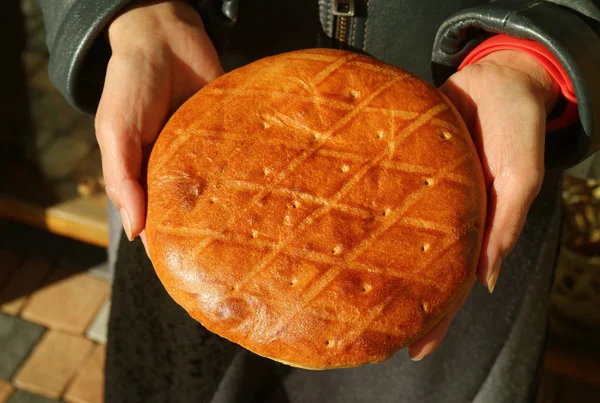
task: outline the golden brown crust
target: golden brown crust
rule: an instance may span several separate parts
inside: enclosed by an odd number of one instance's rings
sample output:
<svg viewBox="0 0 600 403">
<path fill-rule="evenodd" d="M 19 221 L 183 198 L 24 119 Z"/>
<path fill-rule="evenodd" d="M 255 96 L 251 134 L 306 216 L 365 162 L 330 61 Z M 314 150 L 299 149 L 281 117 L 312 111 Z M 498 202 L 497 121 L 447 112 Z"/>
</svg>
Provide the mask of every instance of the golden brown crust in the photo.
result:
<svg viewBox="0 0 600 403">
<path fill-rule="evenodd" d="M 404 71 L 360 55 L 331 50 L 304 50 L 267 58 L 234 71 L 210 83 L 183 105 L 167 123 L 151 153 L 148 171 L 148 209 L 146 232 L 152 262 L 167 291 L 190 315 L 212 331 L 256 353 L 295 366 L 314 369 L 350 367 L 384 360 L 431 328 L 454 301 L 471 288 L 479 254 L 486 207 L 483 177 L 475 149 L 459 114 L 436 89 Z"/>
</svg>

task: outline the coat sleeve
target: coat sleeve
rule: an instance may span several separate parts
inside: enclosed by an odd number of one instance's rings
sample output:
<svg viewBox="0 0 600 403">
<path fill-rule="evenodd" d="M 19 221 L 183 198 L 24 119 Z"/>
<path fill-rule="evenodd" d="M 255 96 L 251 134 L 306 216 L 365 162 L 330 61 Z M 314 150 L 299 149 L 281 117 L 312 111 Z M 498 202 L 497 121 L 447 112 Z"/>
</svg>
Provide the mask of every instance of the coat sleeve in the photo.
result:
<svg viewBox="0 0 600 403">
<path fill-rule="evenodd" d="M 106 70 L 111 51 L 107 38 L 103 33 L 113 18 L 129 4 L 136 0 L 36 0 L 43 14 L 46 31 L 46 43 L 50 54 L 49 65 L 49 78 L 70 104 L 80 111 L 92 114 L 96 111 L 103 87 Z M 227 21 L 237 18 L 238 0 L 221 0 L 213 5 L 213 0 L 190 0 L 191 4 L 202 17 L 206 27 L 215 21 L 223 22 L 223 16 Z"/>
<path fill-rule="evenodd" d="M 547 134 L 545 155 L 547 168 L 565 168 L 573 166 L 600 149 L 600 62 L 600 7 L 597 0 L 499 0 L 480 6 L 463 10 L 447 19 L 439 29 L 433 47 L 432 60 L 435 79 L 438 85 L 442 83 L 455 71 L 462 60 L 481 42 L 492 35 L 500 33 L 519 38 L 534 40 L 544 45 L 560 61 L 573 83 L 578 102 L 579 120 L 569 127 Z"/>
<path fill-rule="evenodd" d="M 68 102 L 79 110 L 90 113 L 95 112 L 102 88 L 105 71 L 110 54 L 108 43 L 102 32 L 109 22 L 130 0 L 67 0 L 63 1 L 49 0 L 36 0 L 43 14 L 46 31 L 46 44 L 50 53 L 49 64 L 49 75 L 51 80 Z"/>
</svg>

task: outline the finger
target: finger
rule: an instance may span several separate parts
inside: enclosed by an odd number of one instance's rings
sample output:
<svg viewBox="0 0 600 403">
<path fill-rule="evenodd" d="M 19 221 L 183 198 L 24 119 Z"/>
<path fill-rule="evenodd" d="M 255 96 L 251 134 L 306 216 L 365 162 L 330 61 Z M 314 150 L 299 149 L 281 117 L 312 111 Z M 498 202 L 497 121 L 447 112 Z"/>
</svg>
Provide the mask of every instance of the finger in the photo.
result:
<svg viewBox="0 0 600 403">
<path fill-rule="evenodd" d="M 96 117 L 96 133 L 102 156 L 102 164 L 107 193 L 120 212 L 125 232 L 130 240 L 137 236 L 144 229 L 145 219 L 145 193 L 140 183 L 142 159 L 142 145 L 151 141 L 159 131 L 169 109 L 168 98 L 163 95 L 171 93 L 166 80 L 160 80 L 156 72 L 167 67 L 157 65 L 148 58 L 130 55 L 113 55 L 109 63 L 103 92 Z M 156 55 L 156 60 L 160 60 L 160 55 Z"/>
<path fill-rule="evenodd" d="M 146 254 L 146 255 L 150 256 L 146 237 L 145 230 L 142 230 L 140 234 L 140 239 L 144 247 Z"/>
<path fill-rule="evenodd" d="M 434 351 L 440 345 L 448 330 L 452 320 L 456 314 L 464 304 L 468 294 L 465 294 L 441 320 L 424 336 L 409 346 L 408 350 L 410 358 L 414 361 L 419 361 Z"/>
<path fill-rule="evenodd" d="M 501 173 L 494 180 L 488 196 L 488 215 L 482 243 L 482 251 L 478 267 L 478 279 L 490 292 L 494 290 L 500 271 L 503 260 L 513 248 L 517 241 L 532 202 L 539 192 L 543 177 L 543 168 L 536 166 L 528 166 L 522 165 L 503 169 Z"/>
<path fill-rule="evenodd" d="M 478 105 L 464 90 L 469 88 L 461 80 L 455 79 L 447 82 L 441 89 L 452 101 L 467 123 L 481 160 L 488 190 L 488 209 L 482 244 L 482 250 L 478 266 L 478 277 L 481 283 L 492 292 L 498 279 L 502 262 L 515 245 L 522 229 L 530 206 L 540 189 L 543 177 L 543 155 L 545 132 L 545 114 L 539 103 L 531 98 L 527 92 L 513 97 L 523 101 L 506 104 L 501 114 L 493 105 Z"/>
</svg>

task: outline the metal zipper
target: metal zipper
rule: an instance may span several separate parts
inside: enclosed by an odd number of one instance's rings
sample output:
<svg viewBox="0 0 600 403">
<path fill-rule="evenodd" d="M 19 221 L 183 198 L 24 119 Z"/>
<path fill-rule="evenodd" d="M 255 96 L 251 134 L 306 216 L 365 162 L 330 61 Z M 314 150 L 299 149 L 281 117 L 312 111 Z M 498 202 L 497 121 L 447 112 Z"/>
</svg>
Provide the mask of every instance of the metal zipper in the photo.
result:
<svg viewBox="0 0 600 403">
<path fill-rule="evenodd" d="M 355 0 L 333 0 L 331 10 L 334 17 L 334 28 L 333 37 L 338 43 L 340 48 L 344 48 L 350 45 L 351 36 L 350 34 L 352 19 L 355 14 Z"/>
</svg>

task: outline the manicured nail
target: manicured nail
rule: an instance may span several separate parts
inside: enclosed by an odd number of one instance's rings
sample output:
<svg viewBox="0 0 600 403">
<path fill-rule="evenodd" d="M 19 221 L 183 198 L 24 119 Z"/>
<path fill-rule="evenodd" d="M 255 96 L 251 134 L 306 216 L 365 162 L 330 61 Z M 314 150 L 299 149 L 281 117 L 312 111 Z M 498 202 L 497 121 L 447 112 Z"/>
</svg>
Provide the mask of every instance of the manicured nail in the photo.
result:
<svg viewBox="0 0 600 403">
<path fill-rule="evenodd" d="M 493 293 L 499 274 L 500 269 L 502 262 L 501 260 L 498 260 L 488 278 L 488 289 L 490 293 Z"/>
<path fill-rule="evenodd" d="M 424 358 L 424 354 L 423 356 L 419 356 L 419 355 L 413 357 L 410 352 L 409 350 L 409 357 L 412 361 L 417 362 L 423 359 Z"/>
<path fill-rule="evenodd" d="M 126 209 L 121 209 L 120 212 L 123 226 L 127 237 L 129 241 L 133 241 L 131 223 L 128 213 Z"/>
</svg>

